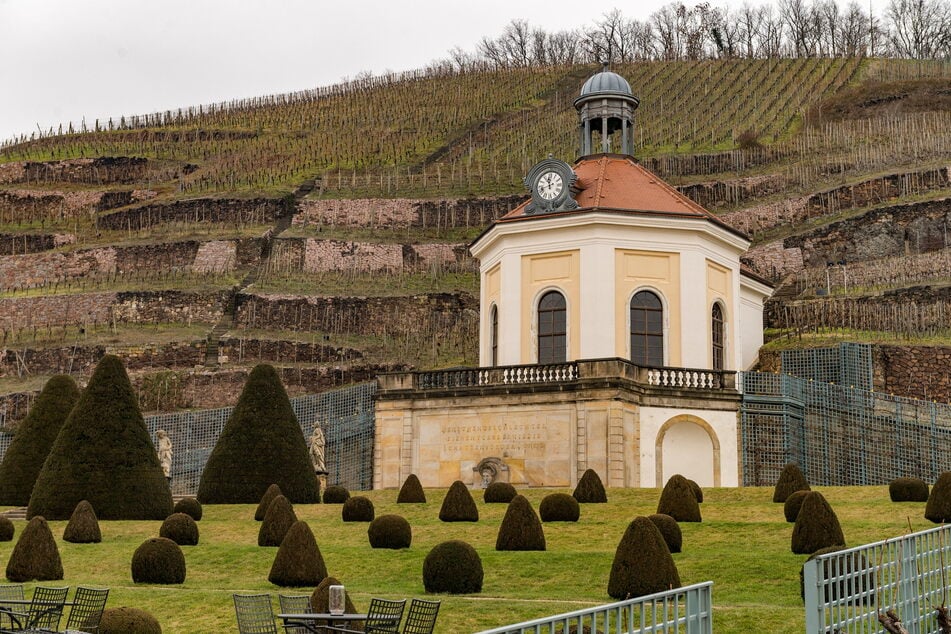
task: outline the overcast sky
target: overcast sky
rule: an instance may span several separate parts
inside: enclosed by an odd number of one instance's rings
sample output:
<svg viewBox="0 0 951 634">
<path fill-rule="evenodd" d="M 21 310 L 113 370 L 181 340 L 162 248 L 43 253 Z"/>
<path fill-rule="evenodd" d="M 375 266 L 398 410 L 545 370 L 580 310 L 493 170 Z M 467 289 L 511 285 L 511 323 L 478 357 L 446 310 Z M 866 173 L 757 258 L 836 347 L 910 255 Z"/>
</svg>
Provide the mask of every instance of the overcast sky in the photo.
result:
<svg viewBox="0 0 951 634">
<path fill-rule="evenodd" d="M 180 107 L 304 89 L 331 84 L 364 71 L 379 73 L 420 68 L 456 46 L 472 51 L 482 35 L 497 36 L 511 19 L 522 18 L 549 31 L 585 26 L 617 5 L 630 17 L 644 18 L 670 0 L 638 0 L 637 4 L 615 0 L 413 0 L 0 0 L 0 140 L 67 122 L 145 113 Z"/>
</svg>

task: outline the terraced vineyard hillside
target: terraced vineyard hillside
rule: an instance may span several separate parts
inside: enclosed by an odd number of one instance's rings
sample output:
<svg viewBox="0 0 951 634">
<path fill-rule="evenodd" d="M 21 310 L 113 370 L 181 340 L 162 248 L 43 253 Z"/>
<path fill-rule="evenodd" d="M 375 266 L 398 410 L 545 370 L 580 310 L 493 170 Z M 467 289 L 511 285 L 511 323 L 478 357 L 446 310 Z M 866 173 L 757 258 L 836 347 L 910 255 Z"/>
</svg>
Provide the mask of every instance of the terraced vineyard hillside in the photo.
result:
<svg viewBox="0 0 951 634">
<path fill-rule="evenodd" d="M 278 365 L 291 392 L 312 392 L 402 367 L 442 367 L 477 362 L 478 278 L 466 244 L 525 194 L 520 180 L 531 165 L 549 154 L 573 160 L 577 133 L 573 100 L 593 67 L 547 67 L 464 74 L 405 74 L 292 94 L 94 123 L 85 131 L 72 130 L 8 143 L 0 148 L 0 387 L 8 425 L 16 422 L 31 394 L 53 372 L 85 375 L 107 350 L 127 359 L 147 410 L 231 405 L 249 366 L 264 360 Z M 636 134 L 639 158 L 685 193 L 754 237 L 747 264 L 778 282 L 779 290 L 768 311 L 770 334 L 778 337 L 762 354 L 769 366 L 773 349 L 850 338 L 889 343 L 946 343 L 951 333 L 945 288 L 951 276 L 946 230 L 951 216 L 951 64 L 895 60 L 803 59 L 651 62 L 619 67 L 641 99 Z M 882 385 L 913 392 L 922 382 L 903 387 L 883 369 Z M 933 380 L 928 393 L 951 392 Z"/>
</svg>

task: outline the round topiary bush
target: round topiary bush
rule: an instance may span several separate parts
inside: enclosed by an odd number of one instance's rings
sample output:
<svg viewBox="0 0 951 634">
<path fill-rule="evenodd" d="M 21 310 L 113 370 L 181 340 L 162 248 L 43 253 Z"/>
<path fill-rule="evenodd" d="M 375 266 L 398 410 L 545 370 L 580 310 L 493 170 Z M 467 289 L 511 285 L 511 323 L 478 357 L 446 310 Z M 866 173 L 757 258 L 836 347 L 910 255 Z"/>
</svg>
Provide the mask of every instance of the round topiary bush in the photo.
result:
<svg viewBox="0 0 951 634">
<path fill-rule="evenodd" d="M 19 583 L 34 580 L 40 581 L 59 580 L 65 578 L 61 559 L 56 543 L 46 520 L 41 516 L 36 516 L 30 520 L 13 549 L 6 570 L 6 576 L 9 581 Z"/>
<path fill-rule="evenodd" d="M 131 607 L 118 607 L 116 608 L 108 608 L 103 611 L 98 631 L 99 634 L 162 634 L 162 629 L 156 618 L 146 611 Z"/>
<path fill-rule="evenodd" d="M 254 519 L 257 521 L 263 521 L 267 511 L 268 507 L 276 496 L 283 495 L 278 484 L 271 484 L 266 490 L 260 500 L 256 509 Z"/>
<path fill-rule="evenodd" d="M 329 613 L 329 587 L 333 585 L 344 585 L 336 577 L 327 576 L 318 584 L 311 596 L 310 601 L 313 611 L 317 613 Z M 350 614 L 359 612 L 351 600 L 349 592 L 345 590 L 345 612 Z M 317 621 L 316 626 L 325 625 L 325 623 Z"/>
<path fill-rule="evenodd" d="M 452 540 L 438 544 L 427 554 L 423 566 L 423 581 L 426 592 L 431 593 L 465 594 L 481 592 L 484 574 L 481 561 L 475 549 L 467 543 L 459 540 Z"/>
<path fill-rule="evenodd" d="M 671 553 L 680 553 L 682 550 L 682 532 L 677 521 L 673 517 L 663 514 L 653 514 L 647 517 L 657 528 L 661 534 L 668 548 Z"/>
<path fill-rule="evenodd" d="M 237 403 L 223 429 L 201 475 L 197 498 L 202 503 L 223 504 L 258 503 L 270 484 L 278 484 L 283 495 L 294 503 L 315 503 L 318 499 L 318 488 L 306 440 L 278 374 L 272 366 L 262 363 L 251 371 Z"/>
<path fill-rule="evenodd" d="M 689 484 L 694 493 L 698 503 L 703 503 L 703 499 L 704 497 L 702 489 L 697 482 L 691 479 L 687 479 Z"/>
<path fill-rule="evenodd" d="M 527 499 L 521 495 L 516 495 L 509 504 L 497 534 L 496 551 L 546 551 L 546 542 L 541 522 Z"/>
<path fill-rule="evenodd" d="M 350 493 L 345 487 L 337 485 L 332 485 L 327 487 L 323 495 L 323 503 L 328 504 L 344 504 L 350 497 Z"/>
<path fill-rule="evenodd" d="M 142 543 L 133 554 L 131 568 L 133 582 L 138 583 L 171 584 L 179 584 L 184 583 L 186 574 L 185 557 L 180 546 L 170 539 L 163 537 L 149 539 Z"/>
<path fill-rule="evenodd" d="M 439 520 L 446 522 L 471 521 L 478 521 L 479 516 L 477 507 L 468 489 L 463 482 L 457 480 L 450 487 L 443 501 L 439 514 Z"/>
<path fill-rule="evenodd" d="M 412 539 L 412 531 L 409 522 L 401 516 L 392 514 L 380 516 L 372 521 L 368 528 L 368 534 L 369 542 L 372 548 L 401 549 L 410 547 Z"/>
<path fill-rule="evenodd" d="M 342 520 L 345 522 L 372 522 L 375 516 L 374 506 L 372 502 L 369 498 L 362 496 L 354 496 L 345 501 L 342 507 Z"/>
<path fill-rule="evenodd" d="M 825 603 L 838 602 L 844 600 L 853 605 L 865 604 L 870 605 L 875 603 L 875 590 L 876 566 L 870 566 L 865 556 L 858 551 L 843 558 L 838 558 L 836 564 L 828 560 L 824 562 L 824 574 L 827 579 L 834 577 L 842 577 L 838 583 L 826 583 L 825 588 Z M 845 549 L 845 545 L 836 545 L 820 549 L 809 556 L 806 561 L 811 561 L 822 555 L 840 551 Z M 799 573 L 800 591 L 800 597 L 804 599 L 804 564 Z"/>
<path fill-rule="evenodd" d="M 0 505 L 27 506 L 37 478 L 63 424 L 79 398 L 80 392 L 74 380 L 68 375 L 55 375 L 48 380 L 19 427 L 4 455 L 0 468 Z"/>
<path fill-rule="evenodd" d="M 289 500 L 284 495 L 278 495 L 271 501 L 260 528 L 258 538 L 258 545 L 264 547 L 278 547 L 290 528 L 298 519 Z"/>
<path fill-rule="evenodd" d="M 677 569 L 663 536 L 654 523 L 646 517 L 636 517 L 626 530 L 617 548 L 610 574 L 608 586 L 608 593 L 612 598 L 621 599 L 633 598 L 680 587 L 681 583 Z"/>
<path fill-rule="evenodd" d="M 925 518 L 935 523 L 942 523 L 951 522 L 951 472 L 944 472 L 939 475 L 937 480 L 933 485 L 927 501 L 925 512 Z"/>
<path fill-rule="evenodd" d="M 805 498 L 811 491 L 800 490 L 792 493 L 788 496 L 784 505 L 783 509 L 785 520 L 790 523 L 794 523 L 796 520 L 801 509 L 802 504 Z"/>
<path fill-rule="evenodd" d="M 580 516 L 580 506 L 577 500 L 573 496 L 563 493 L 553 493 L 544 497 L 541 502 L 539 508 L 539 513 L 540 517 L 543 522 L 575 522 L 579 520 Z"/>
<path fill-rule="evenodd" d="M 201 520 L 203 513 L 202 505 L 194 497 L 187 497 L 179 500 L 173 507 L 173 513 L 183 513 L 189 515 L 193 520 L 197 522 Z"/>
<path fill-rule="evenodd" d="M 426 499 L 424 491 L 420 481 L 415 474 L 410 474 L 406 479 L 401 487 L 397 497 L 397 503 L 425 503 Z"/>
<path fill-rule="evenodd" d="M 100 527 L 98 523 L 98 519 L 92 505 L 86 500 L 82 500 L 76 507 L 64 531 L 63 540 L 72 543 L 100 543 L 102 539 Z"/>
<path fill-rule="evenodd" d="M 602 482 L 597 473 L 592 469 L 587 469 L 583 474 L 576 486 L 572 495 L 580 503 L 607 503 L 606 493 Z"/>
<path fill-rule="evenodd" d="M 282 541 L 268 576 L 269 581 L 277 586 L 288 587 L 315 586 L 328 576 L 326 566 L 314 536 L 306 521 L 297 521 L 291 527 Z"/>
<path fill-rule="evenodd" d="M 160 529 L 160 536 L 170 539 L 180 546 L 193 546 L 198 544 L 199 540 L 199 530 L 196 522 L 190 515 L 183 513 L 172 513 L 163 523 Z"/>
<path fill-rule="evenodd" d="M 12 541 L 15 533 L 15 528 L 13 522 L 7 517 L 0 514 L 0 542 Z"/>
<path fill-rule="evenodd" d="M 668 515 L 680 522 L 698 522 L 702 521 L 700 509 L 695 493 L 686 478 L 676 473 L 667 482 L 663 490 L 658 504 L 657 513 Z"/>
<path fill-rule="evenodd" d="M 809 492 L 810 486 L 804 475 L 798 466 L 792 463 L 787 463 L 783 468 L 774 489 L 773 500 L 774 503 L 784 503 L 790 494 L 796 491 L 804 490 Z"/>
<path fill-rule="evenodd" d="M 138 406 L 138 399 L 121 361 L 113 355 L 106 355 L 101 359 L 87 385 L 63 425 L 38 476 L 29 502 L 28 516 L 41 515 L 50 520 L 67 520 L 80 500 L 89 500 L 101 520 L 163 520 L 172 510 L 171 494 L 154 445 Z"/>
<path fill-rule="evenodd" d="M 791 544 L 791 551 L 796 554 L 811 554 L 822 548 L 838 545 L 842 545 L 846 543 L 840 524 L 835 513 L 822 494 L 817 492 L 810 492 L 804 498 L 793 529 Z"/>
<path fill-rule="evenodd" d="M 929 489 L 927 483 L 918 478 L 906 477 L 903 477 L 892 480 L 889 484 L 889 494 L 892 502 L 927 502 L 929 495 Z"/>
<path fill-rule="evenodd" d="M 509 483 L 503 482 L 491 482 L 485 489 L 483 493 L 483 498 L 485 503 L 509 503 L 514 499 L 517 494 L 515 487 Z"/>
</svg>

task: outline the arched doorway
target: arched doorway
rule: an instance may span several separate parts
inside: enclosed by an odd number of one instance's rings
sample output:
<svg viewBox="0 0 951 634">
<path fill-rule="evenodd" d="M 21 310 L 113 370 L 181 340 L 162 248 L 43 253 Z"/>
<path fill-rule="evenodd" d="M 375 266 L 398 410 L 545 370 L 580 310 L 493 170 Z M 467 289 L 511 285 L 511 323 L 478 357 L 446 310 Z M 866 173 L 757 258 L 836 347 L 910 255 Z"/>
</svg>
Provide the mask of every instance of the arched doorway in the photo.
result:
<svg viewBox="0 0 951 634">
<path fill-rule="evenodd" d="M 663 486 L 671 476 L 678 473 L 697 482 L 701 486 L 720 486 L 721 476 L 719 441 L 713 428 L 705 421 L 695 416 L 685 414 L 669 419 L 659 430 L 655 449 L 657 486 Z"/>
</svg>

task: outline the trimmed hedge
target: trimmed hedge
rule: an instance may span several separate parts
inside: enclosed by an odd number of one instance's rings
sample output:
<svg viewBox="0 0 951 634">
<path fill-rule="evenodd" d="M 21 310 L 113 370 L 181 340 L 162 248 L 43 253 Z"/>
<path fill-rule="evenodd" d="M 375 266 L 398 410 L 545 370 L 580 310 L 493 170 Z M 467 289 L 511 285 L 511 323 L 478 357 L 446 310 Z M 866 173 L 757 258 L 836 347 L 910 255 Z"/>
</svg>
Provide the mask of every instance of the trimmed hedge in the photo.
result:
<svg viewBox="0 0 951 634">
<path fill-rule="evenodd" d="M 810 485 L 799 467 L 793 463 L 787 463 L 783 468 L 774 489 L 773 500 L 774 503 L 784 503 L 790 494 L 796 491 L 804 490 L 809 491 Z"/>
<path fill-rule="evenodd" d="M 95 511 L 91 504 L 86 500 L 82 500 L 76 507 L 64 531 L 63 540 L 72 543 L 100 543 L 102 539 L 101 531 Z"/>
<path fill-rule="evenodd" d="M 67 520 L 79 502 L 85 499 L 90 502 L 101 520 L 162 520 L 172 512 L 171 494 L 154 446 L 138 406 L 138 401 L 122 362 L 114 355 L 106 355 L 100 361 L 89 382 L 62 427 L 37 479 L 28 507 L 28 517 L 41 515 L 51 520 Z"/>
<path fill-rule="evenodd" d="M 483 499 L 485 503 L 503 503 L 508 504 L 518 495 L 514 486 L 509 483 L 503 482 L 491 482 L 485 489 L 483 493 Z"/>
<path fill-rule="evenodd" d="M 674 474 L 665 485 L 658 503 L 657 513 L 668 515 L 680 522 L 698 522 L 702 521 L 699 504 L 694 491 L 685 477 L 679 474 Z"/>
<path fill-rule="evenodd" d="M 156 618 L 146 611 L 132 607 L 106 608 L 102 615 L 98 632 L 102 634 L 162 634 L 162 629 Z"/>
<path fill-rule="evenodd" d="M 203 509 L 201 504 L 194 497 L 187 497 L 179 500 L 173 507 L 173 513 L 183 513 L 189 515 L 193 520 L 197 522 L 201 520 L 203 515 Z"/>
<path fill-rule="evenodd" d="M 682 532 L 677 521 L 673 517 L 663 514 L 653 514 L 647 517 L 657 527 L 661 534 L 671 553 L 680 553 L 682 550 Z"/>
<path fill-rule="evenodd" d="M 3 515 L 0 515 L 0 542 L 12 541 L 15 533 L 15 528 L 13 522 L 7 517 Z"/>
<path fill-rule="evenodd" d="M 431 593 L 465 594 L 481 592 L 484 575 L 481 559 L 475 549 L 465 541 L 451 540 L 436 545 L 426 556 L 423 565 L 423 581 L 426 592 Z"/>
<path fill-rule="evenodd" d="M 290 529 L 298 520 L 290 502 L 284 495 L 278 495 L 271 502 L 259 530 L 258 545 L 262 547 L 278 547 Z"/>
<path fill-rule="evenodd" d="M 698 503 L 703 503 L 704 499 L 703 491 L 697 482 L 691 479 L 687 479 L 689 484 L 694 493 Z"/>
<path fill-rule="evenodd" d="M 343 504 L 341 512 L 343 522 L 372 522 L 375 516 L 374 506 L 372 502 L 369 498 L 362 496 L 355 496 L 350 498 Z"/>
<path fill-rule="evenodd" d="M 163 523 L 160 529 L 160 537 L 164 537 L 170 539 L 180 546 L 193 546 L 198 544 L 199 540 L 199 530 L 196 522 L 190 515 L 183 513 L 172 513 Z"/>
<path fill-rule="evenodd" d="M 951 522 L 951 472 L 942 472 L 932 487 L 928 498 L 924 515 L 925 518 L 935 523 L 944 523 Z"/>
<path fill-rule="evenodd" d="M 457 480 L 450 487 L 443 501 L 439 514 L 439 520 L 446 522 L 471 521 L 476 522 L 479 518 L 478 509 L 471 494 L 465 484 L 461 481 Z"/>
<path fill-rule="evenodd" d="M 791 551 L 796 554 L 810 554 L 827 547 L 846 544 L 841 526 L 835 513 L 822 494 L 814 491 L 805 496 L 794 526 L 791 541 Z"/>
<path fill-rule="evenodd" d="M 6 576 L 9 581 L 20 583 L 34 580 L 39 581 L 60 580 L 64 578 L 62 561 L 54 538 L 47 522 L 42 516 L 36 516 L 29 521 L 12 551 L 6 569 Z"/>
<path fill-rule="evenodd" d="M 260 364 L 251 371 L 236 405 L 224 427 L 202 473 L 197 498 L 200 503 L 224 504 L 257 503 L 271 484 L 278 484 L 284 496 L 294 503 L 314 503 L 318 501 L 318 487 L 305 438 L 277 372 L 271 365 Z"/>
<path fill-rule="evenodd" d="M 790 494 L 787 498 L 783 508 L 784 515 L 786 522 L 791 523 L 795 522 L 801 509 L 802 504 L 805 498 L 811 491 L 800 490 Z"/>
<path fill-rule="evenodd" d="M 180 546 L 170 539 L 163 537 L 149 539 L 142 543 L 133 554 L 131 566 L 132 579 L 134 583 L 178 584 L 185 583 L 186 571 L 184 554 Z"/>
<path fill-rule="evenodd" d="M 396 500 L 397 504 L 404 503 L 425 503 L 426 499 L 424 491 L 420 481 L 415 474 L 410 474 L 406 479 L 401 487 Z"/>
<path fill-rule="evenodd" d="M 268 580 L 273 584 L 284 587 L 292 587 L 315 586 L 328 576 L 326 565 L 314 536 L 306 521 L 297 521 L 290 527 L 281 543 L 269 573 Z"/>
<path fill-rule="evenodd" d="M 580 517 L 580 506 L 577 500 L 573 496 L 563 493 L 552 493 L 544 497 L 541 502 L 539 508 L 539 513 L 540 517 L 543 522 L 577 522 Z"/>
<path fill-rule="evenodd" d="M 528 500 L 523 495 L 516 495 L 509 504 L 499 529 L 497 537 L 496 550 L 501 551 L 546 551 L 546 542 L 542 524 Z"/>
<path fill-rule="evenodd" d="M 412 531 L 409 522 L 401 516 L 393 514 L 379 516 L 371 522 L 368 528 L 368 539 L 372 548 L 398 549 L 409 548 L 412 541 Z"/>
<path fill-rule="evenodd" d="M 263 521 L 269 506 L 275 497 L 283 494 L 280 488 L 277 484 L 271 484 L 262 496 L 255 511 L 254 519 L 257 521 Z"/>
<path fill-rule="evenodd" d="M 889 493 L 891 502 L 927 502 L 929 495 L 929 488 L 926 482 L 918 478 L 907 477 L 903 477 L 892 480 L 889 484 Z"/>
<path fill-rule="evenodd" d="M 338 485 L 332 485 L 327 487 L 323 495 L 323 504 L 344 504 L 350 497 L 350 493 L 345 487 Z"/>
<path fill-rule="evenodd" d="M 607 499 L 606 492 L 601 479 L 593 469 L 587 469 L 578 482 L 574 490 L 572 496 L 580 503 L 606 503 Z"/>
<path fill-rule="evenodd" d="M 634 519 L 627 528 L 617 548 L 611 569 L 608 585 L 608 595 L 619 600 L 638 597 L 679 587 L 681 583 L 677 569 L 663 536 L 654 523 L 646 517 L 641 516 Z"/>
<path fill-rule="evenodd" d="M 66 375 L 55 375 L 48 380 L 19 427 L 4 455 L 0 468 L 0 505 L 25 506 L 29 504 L 31 494 L 42 467 L 66 419 L 80 397 L 80 391 L 73 379 Z"/>
</svg>

